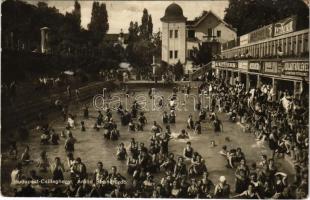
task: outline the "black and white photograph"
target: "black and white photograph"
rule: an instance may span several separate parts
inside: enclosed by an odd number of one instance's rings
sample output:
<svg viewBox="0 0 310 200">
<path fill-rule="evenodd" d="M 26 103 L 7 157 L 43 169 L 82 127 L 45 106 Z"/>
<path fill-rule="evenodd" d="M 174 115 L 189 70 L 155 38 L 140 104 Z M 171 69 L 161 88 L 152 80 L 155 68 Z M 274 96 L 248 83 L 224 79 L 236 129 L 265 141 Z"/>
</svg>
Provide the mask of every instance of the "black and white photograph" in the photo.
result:
<svg viewBox="0 0 310 200">
<path fill-rule="evenodd" d="M 309 165 L 309 0 L 126 0 L 1 0 L 1 187 L 1 197 L 21 198 L 26 197 L 39 198 L 151 198 L 210 199 L 308 199 L 309 183 L 308 171 Z"/>
</svg>

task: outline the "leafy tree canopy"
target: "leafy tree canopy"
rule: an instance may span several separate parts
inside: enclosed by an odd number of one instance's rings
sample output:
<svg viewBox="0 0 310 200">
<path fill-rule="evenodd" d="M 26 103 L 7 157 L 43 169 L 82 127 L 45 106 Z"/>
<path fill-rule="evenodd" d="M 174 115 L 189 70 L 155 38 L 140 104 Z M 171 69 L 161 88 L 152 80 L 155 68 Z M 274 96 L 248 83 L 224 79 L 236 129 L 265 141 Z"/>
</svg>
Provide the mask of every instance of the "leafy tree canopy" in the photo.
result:
<svg viewBox="0 0 310 200">
<path fill-rule="evenodd" d="M 138 68 L 138 70 L 146 69 L 151 70 L 152 57 L 154 56 L 159 57 L 161 52 L 161 41 L 160 32 L 153 34 L 153 28 L 152 17 L 148 13 L 147 9 L 144 9 L 141 21 L 141 25 L 139 26 L 138 22 L 131 21 L 129 25 L 128 34 L 128 45 L 126 49 L 127 60 L 134 66 Z"/>
<path fill-rule="evenodd" d="M 299 20 L 298 26 L 303 27 L 308 27 L 309 14 L 309 10 L 307 5 L 301 0 L 229 0 L 229 6 L 225 9 L 225 13 L 224 20 L 235 28 L 237 28 L 237 35 L 239 36 L 250 32 L 258 28 L 275 22 L 282 19 L 293 15 L 297 15 Z"/>
</svg>

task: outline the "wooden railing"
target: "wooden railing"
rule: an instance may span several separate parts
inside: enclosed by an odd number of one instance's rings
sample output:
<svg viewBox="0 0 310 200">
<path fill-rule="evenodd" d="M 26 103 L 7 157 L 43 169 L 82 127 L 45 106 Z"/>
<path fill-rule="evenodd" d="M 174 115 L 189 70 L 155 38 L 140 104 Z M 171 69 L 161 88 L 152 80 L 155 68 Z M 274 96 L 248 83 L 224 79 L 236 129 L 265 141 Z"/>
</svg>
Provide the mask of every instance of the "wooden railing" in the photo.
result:
<svg viewBox="0 0 310 200">
<path fill-rule="evenodd" d="M 221 52 L 221 58 L 231 58 L 242 55 L 247 56 L 247 55 L 252 57 L 259 58 L 267 56 L 276 56 L 280 54 L 284 56 L 294 56 L 298 57 L 304 54 L 309 52 L 309 44 L 308 40 L 309 36 L 309 29 L 306 29 L 298 31 L 279 36 L 270 38 L 256 42 L 251 43 L 225 50 Z"/>
</svg>

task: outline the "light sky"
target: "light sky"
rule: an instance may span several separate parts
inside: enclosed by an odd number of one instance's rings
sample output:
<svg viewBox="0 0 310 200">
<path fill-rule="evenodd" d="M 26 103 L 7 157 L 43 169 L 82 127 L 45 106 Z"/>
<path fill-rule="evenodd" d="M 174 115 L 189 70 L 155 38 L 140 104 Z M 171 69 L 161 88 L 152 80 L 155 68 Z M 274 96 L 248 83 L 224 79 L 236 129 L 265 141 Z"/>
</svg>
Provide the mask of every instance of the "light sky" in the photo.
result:
<svg viewBox="0 0 310 200">
<path fill-rule="evenodd" d="M 165 10 L 168 5 L 174 2 L 178 4 L 182 7 L 184 16 L 189 20 L 193 19 L 201 14 L 203 10 L 207 11 L 211 10 L 220 17 L 223 18 L 225 8 L 228 7 L 228 0 L 207 0 L 203 1 L 100 1 L 106 3 L 107 7 L 110 28 L 109 29 L 109 33 L 119 33 L 121 28 L 122 28 L 124 32 L 128 32 L 128 29 L 130 21 L 138 21 L 139 25 L 141 24 L 142 13 L 145 7 L 152 16 L 153 26 L 153 31 L 157 32 L 161 26 L 160 18 L 164 15 Z M 85 28 L 87 28 L 87 24 L 90 22 L 92 6 L 93 1 L 78 0 L 81 5 L 81 25 Z M 46 2 L 50 7 L 55 6 L 61 13 L 70 12 L 74 9 L 74 1 L 50 0 L 40 0 Z M 26 2 L 33 4 L 36 4 L 38 1 L 31 0 Z"/>
</svg>

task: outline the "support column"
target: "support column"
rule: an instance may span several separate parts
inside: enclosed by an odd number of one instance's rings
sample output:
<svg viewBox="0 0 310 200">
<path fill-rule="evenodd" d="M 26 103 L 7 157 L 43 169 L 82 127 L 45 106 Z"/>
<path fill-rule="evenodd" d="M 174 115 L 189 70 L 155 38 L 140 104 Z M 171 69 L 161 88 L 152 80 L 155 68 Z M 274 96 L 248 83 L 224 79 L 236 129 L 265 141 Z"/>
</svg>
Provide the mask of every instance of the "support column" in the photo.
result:
<svg viewBox="0 0 310 200">
<path fill-rule="evenodd" d="M 293 55 L 291 54 L 294 53 L 293 44 L 293 37 L 290 37 L 290 43 L 291 41 L 289 52 L 290 50 L 289 55 Z"/>
<path fill-rule="evenodd" d="M 272 49 L 273 41 L 269 41 L 269 56 L 273 55 L 272 54 Z"/>
<path fill-rule="evenodd" d="M 262 54 L 263 58 L 266 54 L 266 49 L 267 51 L 266 46 L 266 42 L 265 42 L 261 45 L 263 45 L 263 56 Z"/>
<path fill-rule="evenodd" d="M 272 84 L 273 92 L 272 101 L 276 101 L 277 99 L 277 82 L 275 78 L 273 76 L 272 80 Z"/>
<path fill-rule="evenodd" d="M 295 48 L 295 55 L 298 56 L 299 54 L 298 50 L 299 46 L 298 35 L 296 35 L 295 39 L 296 43 Z"/>
<path fill-rule="evenodd" d="M 298 89 L 297 86 L 297 81 L 294 81 L 293 95 L 295 99 L 296 97 L 298 92 L 297 89 Z"/>
<path fill-rule="evenodd" d="M 273 43 L 274 44 L 273 47 L 273 54 L 271 55 L 275 56 L 277 53 L 277 51 L 276 40 L 274 40 Z"/>
<path fill-rule="evenodd" d="M 289 41 L 288 37 L 284 40 L 286 40 L 285 53 L 287 55 L 289 55 Z"/>
<path fill-rule="evenodd" d="M 257 82 L 256 87 L 259 88 L 261 87 L 261 79 L 259 74 L 257 74 Z"/>
<path fill-rule="evenodd" d="M 249 52 L 252 58 L 254 56 L 252 50 L 252 46 L 249 47 Z"/>
<path fill-rule="evenodd" d="M 301 37 L 301 48 L 300 52 L 303 53 L 304 51 L 304 34 L 302 34 Z"/>
<path fill-rule="evenodd" d="M 253 45 L 252 48 L 253 53 L 253 57 L 255 57 L 255 45 Z"/>
<path fill-rule="evenodd" d="M 281 51 L 284 52 L 284 39 L 281 39 Z"/>
<path fill-rule="evenodd" d="M 220 79 L 220 70 L 217 68 L 215 68 L 214 71 L 215 77 L 218 79 Z"/>
<path fill-rule="evenodd" d="M 266 42 L 262 44 L 263 51 L 261 52 L 263 53 L 262 56 L 264 57 L 266 54 Z"/>
<path fill-rule="evenodd" d="M 267 55 L 266 54 L 267 48 L 266 44 L 268 43 L 266 41 L 263 45 L 263 56 Z"/>
<path fill-rule="evenodd" d="M 228 84 L 230 79 L 230 71 L 226 70 L 226 74 L 225 83 Z"/>
<path fill-rule="evenodd" d="M 250 77 L 248 73 L 246 73 L 246 91 L 248 91 L 250 87 Z"/>
<path fill-rule="evenodd" d="M 300 96 L 302 88 L 302 82 L 298 81 L 294 81 L 294 88 L 293 95 L 294 93 L 294 98 L 296 98 L 300 100 Z"/>
<path fill-rule="evenodd" d="M 235 79 L 234 75 L 234 71 L 231 71 L 230 83 L 231 85 L 235 85 L 235 84 L 234 77 Z"/>
</svg>

